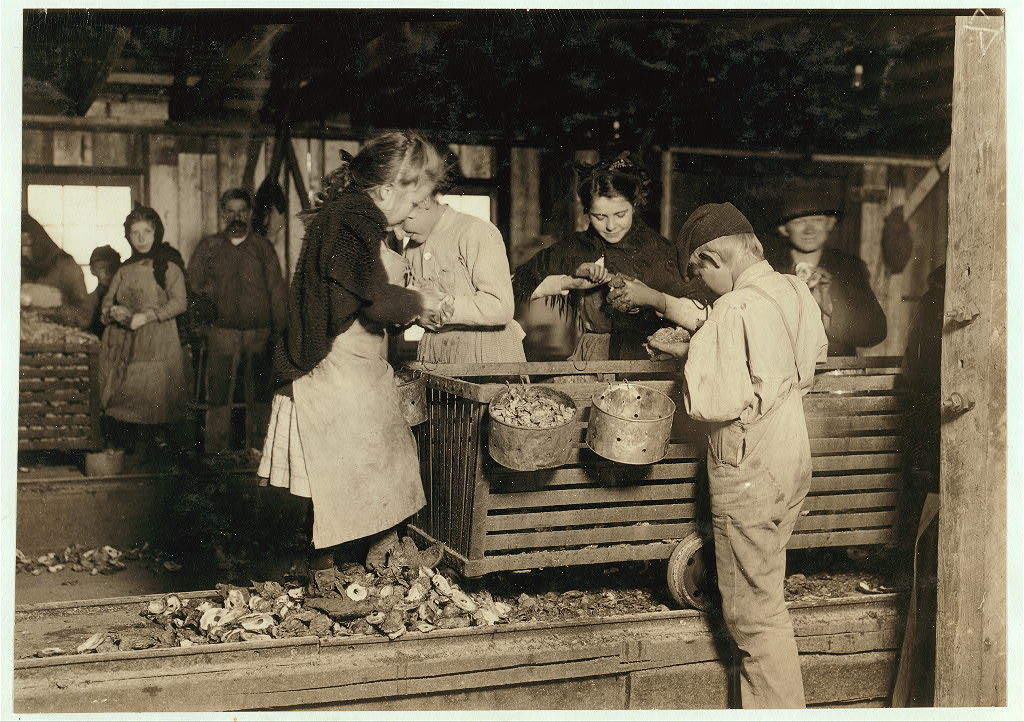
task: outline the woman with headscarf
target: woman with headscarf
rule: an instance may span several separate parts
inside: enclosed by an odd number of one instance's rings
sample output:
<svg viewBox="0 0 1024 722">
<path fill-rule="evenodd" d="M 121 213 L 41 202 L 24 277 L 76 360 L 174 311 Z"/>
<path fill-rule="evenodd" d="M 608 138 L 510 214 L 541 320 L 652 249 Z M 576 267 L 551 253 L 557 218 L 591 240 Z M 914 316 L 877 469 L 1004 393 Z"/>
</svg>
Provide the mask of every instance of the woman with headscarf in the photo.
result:
<svg viewBox="0 0 1024 722">
<path fill-rule="evenodd" d="M 184 420 L 188 394 L 176 318 L 188 308 L 182 258 L 178 251 L 163 241 L 164 227 L 158 214 L 151 208 L 138 206 L 128 215 L 124 223 L 125 235 L 132 248 L 132 254 L 115 273 L 102 304 L 101 319 L 106 325 L 100 350 L 101 407 L 107 417 L 131 425 L 163 425 L 178 424 Z"/>
<path fill-rule="evenodd" d="M 22 212 L 21 238 L 22 306 L 35 312 L 46 319 L 65 325 L 84 329 L 89 326 L 94 305 L 88 294 L 82 269 L 69 254 L 56 245 L 42 226 L 26 212 Z"/>
</svg>

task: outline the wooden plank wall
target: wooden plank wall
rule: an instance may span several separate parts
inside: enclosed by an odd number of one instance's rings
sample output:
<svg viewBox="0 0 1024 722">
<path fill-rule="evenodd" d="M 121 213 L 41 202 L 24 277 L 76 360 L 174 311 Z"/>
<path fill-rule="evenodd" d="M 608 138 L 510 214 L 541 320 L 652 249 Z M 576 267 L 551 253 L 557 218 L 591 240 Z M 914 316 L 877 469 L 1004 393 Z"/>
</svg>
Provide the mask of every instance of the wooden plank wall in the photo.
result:
<svg viewBox="0 0 1024 722">
<path fill-rule="evenodd" d="M 219 230 L 218 198 L 225 189 L 242 185 L 248 138 L 238 135 L 189 135 L 155 132 L 151 130 L 92 130 L 68 129 L 55 122 L 52 128 L 26 128 L 23 133 L 23 164 L 37 168 L 64 170 L 101 171 L 138 175 L 143 178 L 143 202 L 157 209 L 165 226 L 165 240 L 180 250 L 187 261 L 201 237 Z M 262 181 L 273 138 L 265 138 L 256 167 L 255 180 L 257 185 Z"/>
</svg>

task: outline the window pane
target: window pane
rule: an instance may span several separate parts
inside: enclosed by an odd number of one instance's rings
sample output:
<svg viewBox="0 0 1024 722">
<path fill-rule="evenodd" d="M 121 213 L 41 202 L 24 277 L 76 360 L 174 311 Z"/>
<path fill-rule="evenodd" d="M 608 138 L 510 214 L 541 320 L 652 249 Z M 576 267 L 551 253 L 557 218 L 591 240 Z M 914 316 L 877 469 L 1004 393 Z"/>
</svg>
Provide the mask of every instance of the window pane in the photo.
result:
<svg viewBox="0 0 1024 722">
<path fill-rule="evenodd" d="M 412 325 L 404 331 L 403 336 L 404 341 L 417 342 L 423 337 L 425 330 L 423 327 L 416 325 Z"/>
<path fill-rule="evenodd" d="M 98 227 L 98 232 L 97 245 L 109 245 L 120 254 L 123 263 L 131 254 L 131 248 L 129 242 L 124 238 L 123 219 L 122 222 L 115 225 L 106 225 Z"/>
<path fill-rule="evenodd" d="M 489 195 L 441 195 L 440 200 L 458 211 L 480 218 L 489 222 L 493 222 L 491 216 L 491 199 Z"/>
<path fill-rule="evenodd" d="M 64 226 L 64 238 L 62 244 L 62 248 L 74 257 L 78 264 L 88 264 L 91 253 L 97 244 L 97 230 L 95 226 L 79 225 Z"/>
<path fill-rule="evenodd" d="M 44 229 L 50 237 L 58 246 L 62 246 L 64 234 L 64 227 L 61 225 L 44 225 Z"/>
<path fill-rule="evenodd" d="M 126 216 L 131 210 L 131 202 L 130 187 L 101 186 L 96 189 L 97 193 L 97 225 L 116 225 L 122 228 Z"/>
<path fill-rule="evenodd" d="M 124 236 L 123 221 L 132 208 L 131 191 L 129 186 L 29 185 L 27 191 L 29 213 L 40 222 L 56 244 L 72 255 L 85 271 L 87 287 L 95 288 L 95 281 L 88 269 L 88 260 L 96 246 L 111 245 L 125 261 L 131 254 L 131 248 Z"/>
<path fill-rule="evenodd" d="M 29 185 L 27 191 L 28 213 L 44 227 L 55 225 L 60 225 L 63 221 L 62 187 L 55 185 Z"/>
<path fill-rule="evenodd" d="M 96 186 L 64 186 L 63 209 L 64 216 L 63 221 L 64 225 L 96 226 Z"/>
</svg>

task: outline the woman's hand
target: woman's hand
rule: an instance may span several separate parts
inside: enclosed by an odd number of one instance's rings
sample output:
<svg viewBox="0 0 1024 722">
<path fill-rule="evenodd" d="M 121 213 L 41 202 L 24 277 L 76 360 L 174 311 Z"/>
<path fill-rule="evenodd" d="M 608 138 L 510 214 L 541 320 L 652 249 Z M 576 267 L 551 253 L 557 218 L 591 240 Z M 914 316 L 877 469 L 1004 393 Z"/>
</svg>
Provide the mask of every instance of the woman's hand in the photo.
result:
<svg viewBox="0 0 1024 722">
<path fill-rule="evenodd" d="M 417 324 L 428 330 L 435 331 L 440 329 L 444 324 L 442 309 L 442 304 L 446 296 L 434 288 L 416 288 L 421 295 L 422 299 L 423 309 L 417 321 Z"/>
<path fill-rule="evenodd" d="M 651 307 L 658 311 L 663 311 L 665 306 L 663 294 L 649 287 L 641 281 L 635 279 L 623 278 L 621 286 L 611 288 L 608 294 L 609 300 L 615 301 L 617 305 L 639 307 Z"/>
<path fill-rule="evenodd" d="M 604 265 L 600 263 L 592 262 L 594 263 L 582 263 L 574 270 L 572 276 L 576 279 L 583 279 L 590 282 L 590 288 L 605 283 L 610 279 L 612 275 Z"/>
<path fill-rule="evenodd" d="M 136 313 L 131 315 L 129 323 L 129 328 L 133 331 L 137 330 L 151 321 L 151 316 L 147 313 Z"/>
<path fill-rule="evenodd" d="M 128 326 L 130 323 L 133 316 L 132 312 L 126 307 L 118 305 L 114 305 L 108 310 L 109 317 L 115 322 L 121 325 Z"/>
</svg>

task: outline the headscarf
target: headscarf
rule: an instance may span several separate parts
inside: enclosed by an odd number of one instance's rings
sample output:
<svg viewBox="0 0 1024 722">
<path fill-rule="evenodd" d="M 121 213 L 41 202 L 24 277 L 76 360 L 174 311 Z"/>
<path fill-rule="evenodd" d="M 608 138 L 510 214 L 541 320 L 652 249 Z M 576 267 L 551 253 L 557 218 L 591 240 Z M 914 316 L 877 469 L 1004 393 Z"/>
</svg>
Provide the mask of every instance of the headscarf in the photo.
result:
<svg viewBox="0 0 1024 722">
<path fill-rule="evenodd" d="M 176 263 L 184 273 L 185 265 L 179 250 L 163 242 L 164 226 L 158 214 L 154 209 L 143 206 L 138 206 L 129 213 L 124 222 L 125 236 L 131 246 L 130 235 L 131 226 L 139 222 L 148 222 L 154 229 L 154 243 L 146 253 L 139 252 L 132 244 L 132 254 L 122 265 L 127 265 L 149 259 L 153 261 L 154 276 L 160 288 L 166 288 L 166 274 L 168 263 Z"/>
</svg>

